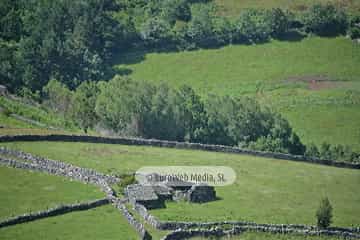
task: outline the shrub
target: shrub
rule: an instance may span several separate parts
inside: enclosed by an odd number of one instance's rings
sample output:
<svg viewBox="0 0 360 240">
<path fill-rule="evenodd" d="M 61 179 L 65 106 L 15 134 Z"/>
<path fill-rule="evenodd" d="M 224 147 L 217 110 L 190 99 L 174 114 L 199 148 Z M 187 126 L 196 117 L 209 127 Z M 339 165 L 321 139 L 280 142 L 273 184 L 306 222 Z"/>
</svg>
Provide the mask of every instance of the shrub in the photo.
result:
<svg viewBox="0 0 360 240">
<path fill-rule="evenodd" d="M 247 9 L 242 12 L 235 25 L 235 38 L 237 42 L 247 41 L 250 42 L 258 42 L 267 41 L 270 37 L 272 32 L 270 23 L 267 15 L 267 11 L 260 9 Z"/>
<path fill-rule="evenodd" d="M 342 9 L 338 8 L 333 5 L 329 4 L 324 5 L 320 4 L 316 4 L 310 8 L 304 16 L 304 22 L 305 30 L 312 33 L 316 34 L 320 36 L 335 36 L 341 34 L 345 34 L 348 26 L 348 21 L 346 13 Z"/>
<path fill-rule="evenodd" d="M 312 157 L 319 158 L 320 156 L 319 150 L 318 150 L 317 146 L 313 143 L 312 143 L 308 145 L 306 149 L 305 156 L 308 157 Z"/>
<path fill-rule="evenodd" d="M 317 221 L 317 226 L 320 228 L 325 228 L 329 227 L 332 222 L 332 211 L 333 209 L 329 200 L 327 197 L 326 197 L 321 200 L 321 201 L 318 209 L 316 213 Z"/>
<path fill-rule="evenodd" d="M 208 47 L 216 45 L 216 40 L 213 33 L 213 24 L 215 12 L 213 5 L 208 5 L 201 4 L 193 6 L 192 11 L 192 18 L 188 25 L 186 35 L 189 42 L 194 43 L 198 47 Z"/>
<path fill-rule="evenodd" d="M 44 105 L 50 109 L 52 109 L 55 113 L 59 113 L 64 115 L 68 114 L 70 110 L 70 106 L 72 105 L 72 98 L 73 92 L 68 89 L 65 84 L 62 83 L 54 79 L 53 79 L 49 81 L 47 85 L 43 87 L 43 93 L 45 94 L 45 98 Z"/>
<path fill-rule="evenodd" d="M 279 8 L 275 8 L 271 10 L 270 10 L 267 12 L 269 24 L 270 24 L 271 33 L 272 37 L 279 37 L 286 33 L 288 30 L 290 26 L 290 22 L 288 14 L 281 9 Z"/>
<path fill-rule="evenodd" d="M 353 39 L 359 39 L 360 37 L 360 27 L 351 27 L 350 30 L 349 34 L 352 40 Z"/>
<path fill-rule="evenodd" d="M 169 23 L 164 20 L 160 18 L 149 18 L 141 27 L 141 36 L 146 45 L 148 45 L 154 47 L 160 47 L 172 41 L 172 34 L 173 36 Z"/>
</svg>

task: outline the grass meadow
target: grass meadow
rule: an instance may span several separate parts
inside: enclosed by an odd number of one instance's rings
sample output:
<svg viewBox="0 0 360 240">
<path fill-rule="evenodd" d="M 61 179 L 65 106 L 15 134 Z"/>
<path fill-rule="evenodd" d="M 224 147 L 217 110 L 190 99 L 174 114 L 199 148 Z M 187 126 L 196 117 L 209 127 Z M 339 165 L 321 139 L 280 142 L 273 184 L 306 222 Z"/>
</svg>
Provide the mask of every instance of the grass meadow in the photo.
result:
<svg viewBox="0 0 360 240">
<path fill-rule="evenodd" d="M 251 96 L 257 98 L 264 106 L 268 106 L 284 115 L 306 143 L 313 142 L 318 145 L 325 141 L 334 144 L 347 144 L 360 152 L 360 46 L 343 37 L 329 38 L 310 37 L 299 41 L 272 41 L 268 43 L 256 45 L 241 45 L 227 46 L 222 48 L 172 53 L 146 53 L 142 52 L 127 54 L 115 67 L 119 72 L 126 73 L 128 77 L 139 80 L 145 80 L 155 83 L 166 82 L 175 87 L 186 84 L 191 86 L 205 97 L 209 94 L 213 94 L 237 96 Z"/>
<path fill-rule="evenodd" d="M 90 185 L 85 185 L 79 182 L 69 181 L 61 177 L 52 176 L 45 174 L 10 168 L 0 166 L 0 207 L 0 219 L 4 219 L 8 217 L 14 216 L 45 209 L 63 204 L 70 204 L 82 201 L 89 201 L 105 197 L 103 193 L 99 191 L 97 187 Z"/>
<path fill-rule="evenodd" d="M 334 226 L 359 226 L 360 207 L 358 203 L 360 202 L 360 174 L 359 170 L 344 169 L 318 165 L 281 160 L 270 159 L 250 156 L 200 151 L 184 150 L 150 147 L 79 143 L 41 142 L 0 143 L 10 148 L 20 149 L 35 154 L 75 164 L 81 166 L 96 169 L 103 172 L 131 173 L 144 166 L 161 166 L 165 165 L 180 166 L 205 165 L 222 166 L 231 166 L 237 174 L 237 181 L 231 186 L 216 188 L 219 200 L 204 204 L 176 203 L 171 202 L 167 203 L 167 208 L 154 210 L 151 212 L 163 220 L 204 221 L 239 220 L 253 221 L 261 223 L 284 223 L 315 224 L 315 213 L 321 197 L 328 196 L 334 208 Z"/>
<path fill-rule="evenodd" d="M 112 206 L 108 205 L 85 211 L 75 212 L 59 216 L 44 219 L 33 222 L 13 226 L 0 229 L 0 235 L 2 240 L 10 240 L 14 239 L 21 240 L 55 239 L 60 240 L 95 240 L 99 239 L 114 240 L 137 240 L 138 236 L 119 211 Z"/>
</svg>

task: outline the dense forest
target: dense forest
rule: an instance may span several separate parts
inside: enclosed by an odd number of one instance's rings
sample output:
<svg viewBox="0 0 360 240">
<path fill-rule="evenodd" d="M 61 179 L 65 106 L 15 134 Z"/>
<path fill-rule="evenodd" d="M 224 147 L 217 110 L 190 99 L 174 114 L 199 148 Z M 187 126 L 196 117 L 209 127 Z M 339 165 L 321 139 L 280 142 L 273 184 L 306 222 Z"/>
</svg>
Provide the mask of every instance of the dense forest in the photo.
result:
<svg viewBox="0 0 360 240">
<path fill-rule="evenodd" d="M 345 11 L 332 5 L 315 5 L 302 13 L 296 13 L 279 9 L 245 9 L 235 19 L 219 15 L 215 5 L 205 0 L 26 0 L 0 0 L 0 81 L 12 92 L 39 102 L 56 112 L 72 119 L 86 132 L 90 128 L 100 127 L 118 134 L 151 138 L 239 146 L 258 150 L 302 154 L 318 157 L 354 161 L 360 156 L 344 146 L 331 146 L 325 143 L 319 149 L 314 145 L 305 147 L 287 121 L 278 114 L 261 106 L 254 100 L 246 97 L 236 98 L 225 96 L 199 96 L 190 86 L 183 86 L 178 89 L 173 88 L 165 83 L 154 85 L 117 76 L 111 64 L 125 52 L 144 49 L 176 51 L 218 47 L 230 44 L 249 44 L 266 42 L 273 38 L 278 39 L 290 38 L 300 34 L 315 34 L 321 36 L 333 36 L 349 33 L 352 38 L 358 38 L 360 17 L 347 15 Z"/>
</svg>

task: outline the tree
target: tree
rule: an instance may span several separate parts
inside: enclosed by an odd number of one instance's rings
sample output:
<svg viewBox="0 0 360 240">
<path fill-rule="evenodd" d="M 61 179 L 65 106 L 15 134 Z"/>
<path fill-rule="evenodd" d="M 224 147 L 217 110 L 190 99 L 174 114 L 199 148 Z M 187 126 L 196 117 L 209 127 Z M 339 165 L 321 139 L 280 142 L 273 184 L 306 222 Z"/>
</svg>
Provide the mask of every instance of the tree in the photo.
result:
<svg viewBox="0 0 360 240">
<path fill-rule="evenodd" d="M 58 81 L 54 79 L 53 79 L 49 81 L 49 83 L 43 88 L 43 92 L 45 95 L 44 105 L 53 110 L 54 112 L 59 113 L 64 115 L 64 116 L 68 114 L 72 106 L 72 96 L 73 94 L 65 85 Z"/>
<path fill-rule="evenodd" d="M 192 7 L 192 16 L 191 20 L 188 24 L 187 32 L 186 34 L 188 41 L 194 44 L 198 47 L 209 47 L 215 45 L 215 40 L 213 34 L 213 22 L 215 15 L 215 10 L 212 4 L 199 4 Z"/>
<path fill-rule="evenodd" d="M 103 82 L 99 85 L 100 89 L 100 92 L 97 99 L 95 110 L 102 125 L 122 134 L 136 136 L 144 136 L 144 123 L 147 119 L 153 92 L 153 87 L 147 83 L 143 82 L 137 82 L 127 78 L 117 76 L 107 83 Z"/>
<path fill-rule="evenodd" d="M 344 10 L 336 7 L 329 3 L 324 5 L 322 4 L 316 4 L 311 7 L 306 13 L 303 20 L 306 31 L 322 36 L 335 36 L 341 34 L 345 34 L 348 26 L 348 19 L 346 14 Z"/>
<path fill-rule="evenodd" d="M 157 47 L 166 45 L 170 43 L 172 39 L 172 34 L 170 25 L 167 22 L 160 18 L 149 18 L 141 27 L 141 36 L 143 40 L 148 45 L 153 47 Z"/>
<path fill-rule="evenodd" d="M 100 90 L 96 83 L 94 82 L 85 81 L 77 88 L 75 92 L 73 97 L 73 101 L 72 116 L 74 119 L 84 131 L 86 134 L 88 129 L 93 127 L 97 122 L 98 118 L 95 111 L 96 101 L 99 94 Z"/>
<path fill-rule="evenodd" d="M 282 10 L 283 9 L 277 8 L 273 8 L 275 9 L 268 10 L 267 12 L 269 24 L 270 24 L 271 34 L 272 37 L 280 37 L 287 32 L 290 26 L 290 21 L 287 13 Z"/>
<path fill-rule="evenodd" d="M 325 228 L 329 227 L 332 222 L 332 211 L 333 209 L 329 200 L 327 197 L 326 197 L 321 200 L 321 201 L 318 209 L 316 213 L 317 221 L 317 226 L 320 228 Z"/>
<path fill-rule="evenodd" d="M 332 158 L 331 150 L 330 149 L 331 145 L 325 142 L 324 141 L 321 145 L 320 149 L 319 153 L 320 151 L 320 158 L 324 160 L 331 160 Z"/>
<path fill-rule="evenodd" d="M 312 143 L 308 145 L 306 149 L 305 156 L 313 158 L 319 158 L 320 156 L 319 150 L 318 150 L 317 146 L 313 143 Z"/>
<path fill-rule="evenodd" d="M 242 11 L 240 15 L 235 24 L 235 38 L 237 42 L 241 42 L 245 41 L 252 42 L 261 42 L 266 41 L 270 38 L 272 31 L 268 16 L 266 10 L 260 9 L 247 9 Z"/>
</svg>

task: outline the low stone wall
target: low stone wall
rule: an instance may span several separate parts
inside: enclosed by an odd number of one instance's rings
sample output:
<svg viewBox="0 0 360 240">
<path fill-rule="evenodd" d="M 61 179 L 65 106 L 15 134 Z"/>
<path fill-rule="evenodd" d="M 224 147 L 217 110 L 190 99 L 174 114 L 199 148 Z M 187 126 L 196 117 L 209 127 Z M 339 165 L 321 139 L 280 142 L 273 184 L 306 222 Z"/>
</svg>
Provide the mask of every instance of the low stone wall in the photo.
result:
<svg viewBox="0 0 360 240">
<path fill-rule="evenodd" d="M 25 214 L 11 218 L 5 220 L 0 222 L 0 228 L 22 223 L 33 221 L 49 217 L 61 215 L 71 212 L 76 211 L 81 211 L 86 210 L 104 205 L 109 204 L 109 199 L 105 198 L 105 199 L 96 200 L 94 201 L 76 204 L 64 205 L 49 209 L 48 210 L 31 213 Z"/>
<path fill-rule="evenodd" d="M 209 229 L 196 229 L 186 230 L 180 229 L 176 230 L 165 236 L 162 240 L 181 240 L 190 238 L 195 237 L 217 237 L 232 236 L 239 235 L 245 232 L 259 232 L 277 234 L 291 234 L 307 236 L 329 236 L 340 237 L 346 239 L 360 239 L 360 234 L 343 231 L 326 230 L 312 229 L 314 230 L 300 229 L 296 229 L 288 227 L 275 227 L 253 226 L 235 226 L 230 230 L 226 230 L 216 227 Z"/>
<path fill-rule="evenodd" d="M 88 184 L 88 183 L 96 185 L 110 197 L 114 195 L 113 191 L 109 185 L 121 181 L 117 178 L 112 176 L 105 175 L 94 170 L 78 167 L 71 164 L 61 162 L 40 157 L 34 156 L 28 153 L 25 153 L 20 151 L 12 150 L 2 147 L 0 147 L 0 154 L 7 156 L 15 157 L 17 159 L 21 159 L 24 161 L 19 161 L 11 159 L 7 159 L 3 157 L 0 157 L 0 164 L 11 167 L 24 169 L 43 172 L 50 174 L 55 175 L 61 176 L 73 179 Z"/>
<path fill-rule="evenodd" d="M 207 222 L 203 223 L 199 222 L 188 222 L 162 221 L 158 220 L 155 216 L 151 215 L 143 205 L 137 204 L 132 206 L 142 218 L 150 225 L 159 230 L 176 230 L 164 238 L 164 240 L 172 240 L 185 239 L 190 237 L 201 236 L 205 237 L 210 236 L 219 237 L 229 235 L 238 234 L 244 231 L 267 232 L 273 233 L 290 234 L 289 233 L 307 235 L 325 235 L 352 238 L 360 238 L 360 227 L 355 228 L 333 227 L 328 228 L 325 230 L 318 229 L 317 227 L 297 224 L 259 224 L 252 222 L 229 221 L 217 222 Z M 233 231 L 223 230 L 224 226 L 231 226 Z"/>
<path fill-rule="evenodd" d="M 263 152 L 241 149 L 241 148 L 218 145 L 212 145 L 195 143 L 191 143 L 171 141 L 155 140 L 151 139 L 129 138 L 122 137 L 116 138 L 92 136 L 76 135 L 18 135 L 14 136 L 0 136 L 0 142 L 30 141 L 51 141 L 74 142 L 102 143 L 113 144 L 133 145 L 150 146 L 184 149 L 202 150 L 239 154 L 246 154 L 255 156 L 273 158 L 287 160 L 299 161 L 332 166 L 346 168 L 360 169 L 360 164 L 344 162 L 339 162 L 327 160 L 322 160 L 314 158 L 308 158 L 304 156 L 300 156 L 280 153 Z"/>
<path fill-rule="evenodd" d="M 173 230 L 177 228 L 175 228 L 167 229 L 163 227 L 163 223 L 160 221 L 154 216 L 149 213 L 145 206 L 144 206 L 140 204 L 135 204 L 134 206 L 133 204 L 133 209 L 150 225 L 155 228 L 161 230 Z"/>
<path fill-rule="evenodd" d="M 137 221 L 127 209 L 123 202 L 119 199 L 114 199 L 113 201 L 113 205 L 118 209 L 120 210 L 123 215 L 127 220 L 132 227 L 137 231 L 139 235 L 142 240 L 151 240 L 152 238 L 145 228 L 144 225 Z"/>
</svg>

